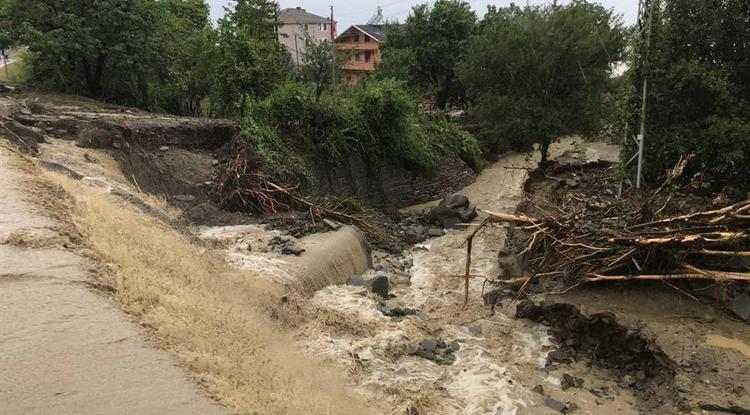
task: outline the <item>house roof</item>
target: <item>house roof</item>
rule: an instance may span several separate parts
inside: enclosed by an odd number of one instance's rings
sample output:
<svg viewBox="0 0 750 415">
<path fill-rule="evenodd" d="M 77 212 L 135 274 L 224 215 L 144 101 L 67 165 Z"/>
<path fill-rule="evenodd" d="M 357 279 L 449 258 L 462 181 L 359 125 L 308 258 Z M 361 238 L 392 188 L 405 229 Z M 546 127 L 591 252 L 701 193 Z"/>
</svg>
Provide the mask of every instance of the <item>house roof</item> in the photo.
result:
<svg viewBox="0 0 750 415">
<path fill-rule="evenodd" d="M 385 25 L 352 25 L 338 36 L 337 40 L 347 35 L 346 33 L 354 30 L 360 32 L 373 39 L 377 42 L 382 42 L 385 38 Z"/>
<path fill-rule="evenodd" d="M 279 14 L 279 21 L 284 24 L 299 24 L 310 23 L 314 24 L 329 23 L 329 18 L 316 15 L 308 12 L 300 7 L 290 8 L 281 10 Z"/>
<path fill-rule="evenodd" d="M 382 42 L 385 38 L 385 25 L 355 25 L 354 27 L 358 28 L 358 29 L 374 39 L 379 42 Z"/>
</svg>

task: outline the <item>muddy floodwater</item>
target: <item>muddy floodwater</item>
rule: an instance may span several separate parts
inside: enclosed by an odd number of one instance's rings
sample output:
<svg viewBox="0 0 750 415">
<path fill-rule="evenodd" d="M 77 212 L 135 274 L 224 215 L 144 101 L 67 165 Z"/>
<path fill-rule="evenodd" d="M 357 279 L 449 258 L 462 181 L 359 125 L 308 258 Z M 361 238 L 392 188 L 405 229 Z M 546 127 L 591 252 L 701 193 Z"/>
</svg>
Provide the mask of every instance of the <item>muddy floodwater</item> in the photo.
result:
<svg viewBox="0 0 750 415">
<path fill-rule="evenodd" d="M 332 225 L 329 231 L 296 238 L 256 218 L 205 206 L 215 164 L 213 149 L 169 146 L 138 153 L 122 144 L 105 148 L 80 148 L 61 123 L 106 116 L 124 124 L 146 121 L 171 128 L 185 120 L 101 110 L 58 107 L 59 114 L 33 114 L 29 122 L 58 124 L 39 131 L 55 133 L 38 144 L 39 154 L 32 158 L 5 147 L 0 166 L 0 257 L 3 267 L 0 283 L 7 290 L 0 308 L 9 323 L 0 325 L 0 370 L 23 367 L 34 379 L 17 370 L 0 379 L 0 401 L 10 402 L 14 413 L 119 413 L 105 403 L 140 413 L 399 414 L 432 414 L 669 413 L 747 407 L 748 328 L 705 305 L 687 304 L 682 296 L 648 287 L 608 287 L 555 297 L 581 316 L 599 313 L 629 320 L 627 326 L 606 317 L 615 333 L 645 333 L 639 353 L 666 373 L 661 385 L 639 370 L 621 371 L 592 363 L 597 352 L 559 364 L 549 364 L 567 338 L 556 337 L 551 322 L 516 318 L 514 296 L 504 298 L 493 310 L 482 302 L 489 288 L 480 277 L 470 280 L 468 302 L 464 305 L 465 240 L 477 224 L 430 232 L 431 238 L 397 253 L 373 250 L 356 228 Z M 523 199 L 529 172 L 539 162 L 536 154 L 509 154 L 494 161 L 473 183 L 459 192 L 482 210 L 513 213 Z M 474 238 L 471 274 L 498 275 L 498 250 L 506 244 L 507 228 L 498 225 L 486 228 Z M 560 160 L 574 152 L 579 161 L 617 160 L 617 146 L 568 138 L 552 146 L 550 158 Z M 414 213 L 437 204 L 436 200 L 403 210 Z M 387 293 L 371 284 L 388 278 Z M 98 400 L 78 399 L 96 395 Z"/>
</svg>

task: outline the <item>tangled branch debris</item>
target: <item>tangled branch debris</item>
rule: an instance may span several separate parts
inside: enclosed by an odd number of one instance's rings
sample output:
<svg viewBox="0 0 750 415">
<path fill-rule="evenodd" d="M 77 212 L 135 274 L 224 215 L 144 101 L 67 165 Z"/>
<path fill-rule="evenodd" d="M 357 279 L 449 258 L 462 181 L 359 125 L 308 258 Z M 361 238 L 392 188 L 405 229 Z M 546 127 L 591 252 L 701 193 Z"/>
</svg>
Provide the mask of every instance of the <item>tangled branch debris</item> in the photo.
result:
<svg viewBox="0 0 750 415">
<path fill-rule="evenodd" d="M 554 282 L 565 290 L 586 283 L 612 281 L 658 280 L 667 283 L 673 280 L 709 280 L 723 287 L 735 281 L 750 281 L 750 274 L 746 258 L 750 257 L 750 199 L 720 208 L 702 209 L 696 206 L 684 206 L 693 212 L 664 214 L 676 194 L 664 192 L 663 185 L 649 196 L 627 199 L 612 198 L 608 201 L 593 201 L 574 194 L 568 194 L 568 203 L 528 203 L 526 212 L 538 212 L 534 217 L 518 214 L 511 214 L 480 211 L 487 217 L 467 240 L 467 254 L 465 276 L 467 288 L 469 279 L 478 276 L 471 273 L 471 252 L 474 236 L 483 228 L 492 223 L 508 224 L 522 231 L 524 239 L 516 255 L 525 268 L 524 275 L 508 275 L 496 278 L 487 278 L 491 283 L 515 286 L 521 294 L 531 281 Z M 686 161 L 681 161 L 669 177 L 679 175 Z"/>
<path fill-rule="evenodd" d="M 268 214 L 275 214 L 296 209 L 309 211 L 313 222 L 318 218 L 326 218 L 355 226 L 364 232 L 375 241 L 398 246 L 402 243 L 382 229 L 374 224 L 376 220 L 372 212 L 366 211 L 358 213 L 347 213 L 345 208 L 335 201 L 326 199 L 319 202 L 315 202 L 298 194 L 296 186 L 289 187 L 277 184 L 269 175 L 264 172 L 262 160 L 246 151 L 234 153 L 219 178 L 221 198 L 221 204 L 231 209 L 248 210 Z"/>
</svg>

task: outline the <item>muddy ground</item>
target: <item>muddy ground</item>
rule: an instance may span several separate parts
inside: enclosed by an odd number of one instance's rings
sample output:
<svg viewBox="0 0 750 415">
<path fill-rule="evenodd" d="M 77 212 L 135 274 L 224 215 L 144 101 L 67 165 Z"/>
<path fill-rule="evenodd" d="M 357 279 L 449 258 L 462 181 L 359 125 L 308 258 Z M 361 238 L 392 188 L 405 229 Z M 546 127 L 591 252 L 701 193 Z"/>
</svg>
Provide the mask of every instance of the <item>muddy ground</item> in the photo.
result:
<svg viewBox="0 0 750 415">
<path fill-rule="evenodd" d="M 35 157 L 31 160 L 75 201 L 68 215 L 98 271 L 87 277 L 145 327 L 146 336 L 175 355 L 195 382 L 220 403 L 237 413 L 402 413 L 406 414 L 693 413 L 747 412 L 749 327 L 709 301 L 698 303 L 668 286 L 628 284 L 578 288 L 563 295 L 533 295 L 528 303 L 511 301 L 515 293 L 506 293 L 494 311 L 483 303 L 483 295 L 491 288 L 472 280 L 468 305 L 463 309 L 463 291 L 464 241 L 472 227 L 440 229 L 402 252 L 371 251 L 358 232 L 315 223 L 303 213 L 292 218 L 259 218 L 222 210 L 213 199 L 215 173 L 226 154 L 227 124 L 161 116 L 62 98 L 50 99 L 31 95 L 0 98 L 0 113 L 6 116 L 4 136 Z M 501 212 L 516 212 L 527 191 L 540 198 L 572 190 L 564 181 L 543 178 L 529 181 L 529 171 L 536 167 L 537 154 L 514 154 L 500 158 L 461 192 L 480 208 Z M 617 160 L 617 147 L 567 138 L 552 148 L 552 158 L 562 162 Z M 505 245 L 508 229 L 497 226 L 482 233 L 475 244 L 473 271 L 492 275 L 498 272 L 497 250 Z M 571 170 L 559 177 L 576 179 L 576 189 L 590 188 L 609 198 L 617 190 L 597 175 L 587 184 L 585 170 Z M 431 202 L 405 210 L 406 214 L 437 205 Z M 388 280 L 387 293 L 375 281 Z"/>
</svg>

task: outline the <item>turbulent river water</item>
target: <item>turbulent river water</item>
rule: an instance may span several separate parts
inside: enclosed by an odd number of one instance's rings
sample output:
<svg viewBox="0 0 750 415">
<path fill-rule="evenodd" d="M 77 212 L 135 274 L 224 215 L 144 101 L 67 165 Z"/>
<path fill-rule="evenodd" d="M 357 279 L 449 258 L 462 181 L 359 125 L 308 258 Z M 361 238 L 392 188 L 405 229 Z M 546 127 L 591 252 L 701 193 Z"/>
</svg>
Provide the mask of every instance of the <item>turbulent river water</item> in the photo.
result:
<svg viewBox="0 0 750 415">
<path fill-rule="evenodd" d="M 344 284 L 348 276 L 357 274 L 367 278 L 384 272 L 370 269 L 369 252 L 358 233 L 350 228 L 307 237 L 295 242 L 307 251 L 299 257 L 277 255 L 267 245 L 280 232 L 257 225 L 198 227 L 182 234 L 127 204 L 102 195 L 130 192 L 168 217 L 176 214 L 162 201 L 143 195 L 129 184 L 106 154 L 93 151 L 88 155 L 70 143 L 55 141 L 43 148 L 43 157 L 77 171 L 84 179 L 75 181 L 57 174 L 49 176 L 75 198 L 75 219 L 87 239 L 92 258 L 109 265 L 99 278 L 115 290 L 120 304 L 154 330 L 155 339 L 178 355 L 199 383 L 221 402 L 241 412 L 290 413 L 404 413 L 479 414 L 548 413 L 534 387 L 541 384 L 553 396 L 561 374 L 542 370 L 551 343 L 545 327 L 514 318 L 502 307 L 493 313 L 481 303 L 482 280 L 471 281 L 468 306 L 463 307 L 464 281 L 456 276 L 463 273 L 467 230 L 452 230 L 395 256 L 374 251 L 374 261 L 395 261 L 406 265 L 405 274 L 391 280 L 391 292 L 406 307 L 420 310 L 417 314 L 399 318 L 386 317 L 378 309 L 379 299 L 363 288 Z M 536 157 L 519 154 L 504 156 L 484 171 L 475 183 L 460 191 L 480 208 L 501 212 L 513 212 L 523 196 L 523 185 Z M 492 275 L 497 270 L 497 251 L 506 238 L 506 228 L 490 227 L 475 239 L 472 272 Z M 455 348 L 453 364 L 441 365 L 408 352 L 425 340 L 443 341 Z M 627 398 L 595 404 L 590 397 L 571 395 L 577 405 L 588 412 L 625 411 Z M 553 157 L 577 146 L 570 139 L 552 148 Z M 587 157 L 598 158 L 596 147 L 586 146 Z M 616 382 L 603 374 L 599 383 Z M 196 246 L 190 238 L 202 239 L 204 246 Z"/>
</svg>

